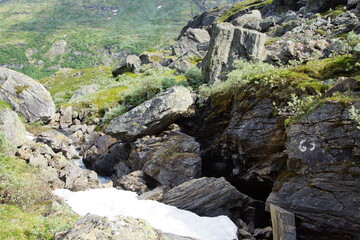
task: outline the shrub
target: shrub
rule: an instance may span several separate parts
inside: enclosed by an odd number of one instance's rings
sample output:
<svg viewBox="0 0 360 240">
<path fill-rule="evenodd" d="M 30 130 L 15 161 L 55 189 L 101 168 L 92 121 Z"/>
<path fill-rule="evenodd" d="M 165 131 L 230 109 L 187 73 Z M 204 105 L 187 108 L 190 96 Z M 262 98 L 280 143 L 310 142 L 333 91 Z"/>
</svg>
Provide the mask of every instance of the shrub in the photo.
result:
<svg viewBox="0 0 360 240">
<path fill-rule="evenodd" d="M 198 89 L 199 87 L 202 83 L 202 77 L 200 69 L 196 68 L 198 67 L 194 67 L 190 69 L 185 73 L 185 76 L 190 86 L 194 88 L 194 89 Z"/>
</svg>

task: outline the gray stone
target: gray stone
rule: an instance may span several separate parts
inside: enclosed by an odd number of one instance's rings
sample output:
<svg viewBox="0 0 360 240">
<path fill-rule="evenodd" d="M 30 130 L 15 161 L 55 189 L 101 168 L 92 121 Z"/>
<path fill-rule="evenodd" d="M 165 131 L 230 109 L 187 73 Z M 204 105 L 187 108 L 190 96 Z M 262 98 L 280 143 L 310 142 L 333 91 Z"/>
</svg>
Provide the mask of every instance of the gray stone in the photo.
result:
<svg viewBox="0 0 360 240">
<path fill-rule="evenodd" d="M 210 36 L 208 32 L 206 30 L 200 29 L 189 28 L 184 33 L 172 46 L 172 50 L 174 55 L 180 56 L 190 51 L 201 53 L 198 50 L 198 45 L 205 44 L 209 42 L 210 42 Z M 199 54 L 204 56 L 204 53 Z"/>
<path fill-rule="evenodd" d="M 13 111 L 7 108 L 2 108 L 4 109 L 0 109 L 0 133 L 2 133 L 5 137 L 12 145 L 17 147 L 22 145 L 26 142 L 28 141 L 25 127 L 18 117 L 18 115 Z"/>
<path fill-rule="evenodd" d="M 230 215 L 229 210 L 231 208 L 242 206 L 242 202 L 248 200 L 248 197 L 240 192 L 223 178 L 205 178 L 191 180 L 173 188 L 164 194 L 164 198 L 162 202 L 179 208 L 191 211 L 201 216 L 207 216 Z"/>
<path fill-rule="evenodd" d="M 160 186 L 150 191 L 143 193 L 137 197 L 140 200 L 152 200 L 161 202 L 163 200 L 164 192 L 166 191 L 167 187 L 163 186 Z"/>
<path fill-rule="evenodd" d="M 360 57 L 360 43 L 358 43 L 353 49 L 353 54 L 358 57 Z"/>
<path fill-rule="evenodd" d="M 141 63 L 141 62 L 140 58 L 136 55 L 128 55 L 126 58 L 125 62 L 120 63 L 112 73 L 114 77 L 118 77 L 117 76 L 127 72 L 133 73 L 137 73 L 139 70 Z"/>
<path fill-rule="evenodd" d="M 64 109 L 64 108 L 61 109 L 60 126 L 63 128 L 67 128 L 68 126 L 72 124 L 72 106 L 69 106 Z"/>
<path fill-rule="evenodd" d="M 202 75 L 205 82 L 212 84 L 219 81 L 219 76 L 224 72 L 231 70 L 233 61 L 241 58 L 249 60 L 264 60 L 266 55 L 265 47 L 264 47 L 266 38 L 265 34 L 252 30 L 236 27 L 228 23 L 217 23 L 213 29 L 209 49 L 203 61 L 202 70 Z"/>
<path fill-rule="evenodd" d="M 324 12 L 330 9 L 330 8 L 334 9 L 339 5 L 345 5 L 347 4 L 347 0 L 307 0 L 306 5 L 306 10 L 309 12 L 313 12 L 315 13 L 320 12 Z"/>
<path fill-rule="evenodd" d="M 145 137 L 134 142 L 132 151 L 129 157 L 129 161 L 133 169 L 141 169 L 149 176 L 153 178 L 163 185 L 171 186 L 175 186 L 192 179 L 199 177 L 201 172 L 200 144 L 197 143 L 194 138 L 182 133 L 174 131 L 169 131 L 158 137 Z"/>
<path fill-rule="evenodd" d="M 124 189 L 136 192 L 139 194 L 141 194 L 147 191 L 148 191 L 147 183 L 145 179 L 145 175 L 143 171 L 139 170 L 137 171 L 135 171 L 127 175 L 122 177 L 118 180 L 115 182 L 114 187 L 118 187 L 119 186 Z"/>
<path fill-rule="evenodd" d="M 90 84 L 92 85 L 87 85 L 79 87 L 73 94 L 71 98 L 70 97 L 69 102 L 72 102 L 77 100 L 82 97 L 86 95 L 88 95 L 92 94 L 96 92 L 98 87 L 97 86 L 96 84 Z"/>
<path fill-rule="evenodd" d="M 234 26 L 246 28 L 246 29 L 257 30 L 257 31 L 261 30 L 260 25 L 260 24 L 262 20 L 261 12 L 258 10 L 254 10 L 240 16 L 234 20 L 233 21 L 232 23 Z"/>
<path fill-rule="evenodd" d="M 147 101 L 124 114 L 112 120 L 105 133 L 118 137 L 123 140 L 133 140 L 139 137 L 147 135 L 152 135 L 160 132 L 177 119 L 187 112 L 194 101 L 189 90 L 181 86 L 173 87 L 157 95 L 152 99 Z"/>
<path fill-rule="evenodd" d="M 44 56 L 51 59 L 52 60 L 54 60 L 56 56 L 65 54 L 67 43 L 65 40 L 57 40 L 50 48 L 47 53 L 44 54 Z"/>
<path fill-rule="evenodd" d="M 294 214 L 279 207 L 272 204 L 270 204 L 270 210 L 273 229 L 273 237 L 274 239 L 285 240 L 297 240 L 296 235 L 295 218 Z"/>
<path fill-rule="evenodd" d="M 0 100 L 10 103 L 13 109 L 20 112 L 26 119 L 28 121 L 35 121 L 39 120 L 46 121 L 50 121 L 55 113 L 55 105 L 52 98 L 50 94 L 43 85 L 29 77 L 25 75 L 12 70 L 0 67 Z"/>
</svg>

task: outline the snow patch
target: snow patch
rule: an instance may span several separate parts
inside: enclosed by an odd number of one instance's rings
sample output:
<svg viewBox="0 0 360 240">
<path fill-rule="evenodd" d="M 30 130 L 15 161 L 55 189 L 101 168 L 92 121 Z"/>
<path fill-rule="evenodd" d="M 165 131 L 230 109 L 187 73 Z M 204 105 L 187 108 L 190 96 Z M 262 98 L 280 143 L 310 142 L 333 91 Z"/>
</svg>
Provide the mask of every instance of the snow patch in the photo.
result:
<svg viewBox="0 0 360 240">
<path fill-rule="evenodd" d="M 107 188 L 103 189 L 94 189 L 86 191 L 74 192 L 64 189 L 58 189 L 53 192 L 57 196 L 62 197 L 75 212 L 81 215 L 85 215 L 89 213 L 101 216 L 105 216 L 112 219 L 118 216 L 127 216 L 142 219 L 148 222 L 151 226 L 164 232 L 204 240 L 232 240 L 236 239 L 237 227 L 227 216 L 209 217 L 201 217 L 189 211 L 179 209 L 175 207 L 163 204 L 156 201 L 146 200 L 138 200 L 136 193 L 128 191 L 118 190 L 114 188 Z"/>
</svg>

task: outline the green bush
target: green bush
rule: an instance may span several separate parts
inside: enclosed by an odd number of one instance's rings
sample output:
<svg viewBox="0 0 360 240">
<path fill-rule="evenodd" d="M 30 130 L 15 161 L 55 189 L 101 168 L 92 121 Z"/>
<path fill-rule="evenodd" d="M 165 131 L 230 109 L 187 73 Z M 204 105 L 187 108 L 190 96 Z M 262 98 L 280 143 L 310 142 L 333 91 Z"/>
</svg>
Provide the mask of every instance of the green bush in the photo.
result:
<svg viewBox="0 0 360 240">
<path fill-rule="evenodd" d="M 198 89 L 201 84 L 203 83 L 202 80 L 202 75 L 200 69 L 196 68 L 198 67 L 194 67 L 190 69 L 185 73 L 185 76 L 190 86 L 195 89 Z"/>
</svg>

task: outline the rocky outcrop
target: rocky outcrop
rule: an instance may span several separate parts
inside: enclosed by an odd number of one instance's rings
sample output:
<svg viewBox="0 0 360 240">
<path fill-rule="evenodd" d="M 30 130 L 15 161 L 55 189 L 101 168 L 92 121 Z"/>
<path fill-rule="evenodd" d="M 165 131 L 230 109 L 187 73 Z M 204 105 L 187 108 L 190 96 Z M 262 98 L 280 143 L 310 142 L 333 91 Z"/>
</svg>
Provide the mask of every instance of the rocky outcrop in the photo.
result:
<svg viewBox="0 0 360 240">
<path fill-rule="evenodd" d="M 137 171 L 131 172 L 131 173 L 125 176 L 123 176 L 114 183 L 114 187 L 120 187 L 123 189 L 135 192 L 139 194 L 142 194 L 148 191 L 147 181 L 146 180 L 146 176 L 143 171 L 139 170 Z"/>
<path fill-rule="evenodd" d="M 106 240 L 110 239 L 117 240 L 132 240 L 137 239 L 160 240 L 196 240 L 188 237 L 183 237 L 171 234 L 167 234 L 155 229 L 143 220 L 137 219 L 130 217 L 118 217 L 112 220 L 105 217 L 95 216 L 97 215 L 88 214 L 77 221 L 74 227 L 70 229 L 56 233 L 54 237 L 55 240 L 76 240 L 80 239 L 93 240 Z"/>
<path fill-rule="evenodd" d="M 136 55 L 128 55 L 126 58 L 126 60 L 118 65 L 114 71 L 112 71 L 112 75 L 115 77 L 116 77 L 127 72 L 132 73 L 137 73 L 139 70 L 141 63 L 141 59 Z"/>
<path fill-rule="evenodd" d="M 202 68 L 202 75 L 205 82 L 212 84 L 218 81 L 220 76 L 223 72 L 228 72 L 232 67 L 234 60 L 242 58 L 249 60 L 263 60 L 266 54 L 264 45 L 266 38 L 265 34 L 252 30 L 245 29 L 240 27 L 234 27 L 233 25 L 226 23 L 217 23 L 213 29 L 209 49 L 203 61 Z"/>
<path fill-rule="evenodd" d="M 45 122 L 51 120 L 55 113 L 55 105 L 52 98 L 49 93 L 44 86 L 39 83 L 31 78 L 25 75 L 12 70 L 0 67 L 0 99 L 6 102 L 10 103 L 13 109 L 20 112 L 24 116 L 26 120 L 31 122 L 41 120 Z"/>
<path fill-rule="evenodd" d="M 6 108 L 1 109 L 0 107 L 0 133 L 3 134 L 10 144 L 17 147 L 22 145 L 26 142 L 28 141 L 25 127 L 18 117 L 17 113 L 7 108 Z"/>
<path fill-rule="evenodd" d="M 132 151 L 129 157 L 129 161 L 133 169 L 142 169 L 144 173 L 151 177 L 163 185 L 171 186 L 175 186 L 192 179 L 199 177 L 201 173 L 200 145 L 194 140 L 194 138 L 180 132 L 174 131 L 163 132 L 162 136 L 156 137 L 145 137 L 134 142 Z"/>
<path fill-rule="evenodd" d="M 90 85 L 85 85 L 80 87 L 74 92 L 72 96 L 69 100 L 69 102 L 72 102 L 79 99 L 80 98 L 86 95 L 88 95 L 92 94 L 96 92 L 98 87 L 97 86 L 96 84 L 92 84 Z"/>
<path fill-rule="evenodd" d="M 242 202 L 246 202 L 249 198 L 238 191 L 223 178 L 207 178 L 203 178 L 191 180 L 171 189 L 164 194 L 162 202 L 176 207 L 194 212 L 201 216 L 207 216 L 230 215 L 230 208 L 242 207 Z"/>
<path fill-rule="evenodd" d="M 259 10 L 254 10 L 240 16 L 234 20 L 232 22 L 233 25 L 238 27 L 242 27 L 248 29 L 259 31 L 261 30 L 260 23 L 262 22 L 262 18 L 261 13 Z"/>
<path fill-rule="evenodd" d="M 275 187 L 266 203 L 272 203 L 294 213 L 301 221 L 301 231 L 313 235 L 320 234 L 334 237 L 339 236 L 358 239 L 360 235 L 360 216 L 357 210 L 360 206 L 356 199 L 360 199 L 360 192 L 357 187 L 359 183 L 360 145 L 360 133 L 356 123 L 349 119 L 349 112 L 350 106 L 334 103 L 325 103 L 310 114 L 290 126 L 287 132 L 288 169 L 293 171 L 296 177 L 286 180 L 282 179 L 275 183 Z M 353 106 L 360 108 L 360 102 L 355 102 Z"/>
<path fill-rule="evenodd" d="M 202 45 L 207 45 L 210 41 L 210 36 L 208 32 L 206 30 L 200 29 L 189 28 L 172 46 L 172 50 L 174 55 L 180 56 L 190 51 L 196 52 L 200 54 L 198 55 L 204 56 L 205 52 L 203 51 L 201 47 L 199 49 L 199 45 L 204 46 Z"/>
<path fill-rule="evenodd" d="M 347 4 L 347 0 L 307 0 L 306 5 L 306 10 L 310 12 L 324 12 L 330 9 L 331 8 L 335 9 L 334 8 L 339 5 L 345 5 Z"/>
<path fill-rule="evenodd" d="M 124 114 L 112 120 L 106 131 L 106 133 L 117 137 L 123 140 L 133 140 L 139 137 L 147 135 L 152 135 L 158 133 L 172 123 L 177 119 L 187 112 L 194 101 L 189 90 L 181 86 L 173 87 L 157 95 L 152 99 L 147 101 Z"/>
</svg>

